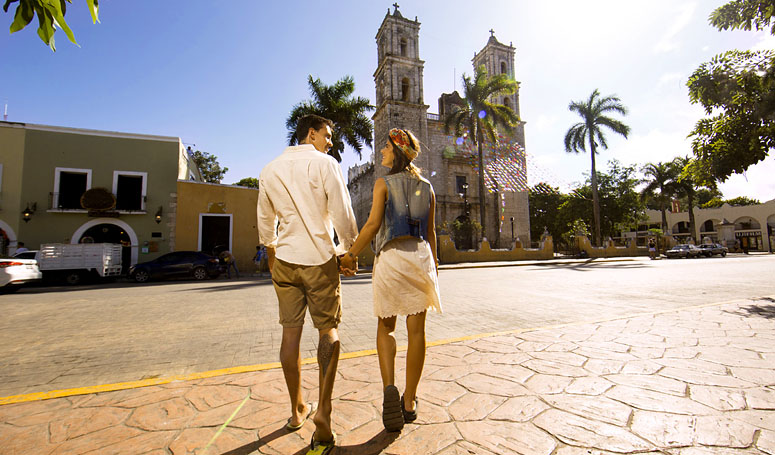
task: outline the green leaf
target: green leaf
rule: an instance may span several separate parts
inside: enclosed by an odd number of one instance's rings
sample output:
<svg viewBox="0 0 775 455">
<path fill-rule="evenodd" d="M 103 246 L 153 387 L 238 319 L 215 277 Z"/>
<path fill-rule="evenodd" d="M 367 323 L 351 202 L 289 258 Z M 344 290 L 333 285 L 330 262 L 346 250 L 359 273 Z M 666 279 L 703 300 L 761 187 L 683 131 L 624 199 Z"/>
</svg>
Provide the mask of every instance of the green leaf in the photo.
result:
<svg viewBox="0 0 775 455">
<path fill-rule="evenodd" d="M 98 0 L 87 0 L 87 4 L 92 17 L 93 23 L 95 23 L 99 22 L 98 15 Z"/>
<path fill-rule="evenodd" d="M 46 0 L 44 6 L 51 14 L 54 26 L 59 26 L 65 33 L 70 41 L 74 44 L 80 47 L 76 41 L 73 33 L 65 21 L 61 6 L 65 2 L 60 2 L 60 0 Z"/>
<path fill-rule="evenodd" d="M 34 16 L 34 10 L 28 0 L 23 0 L 17 8 L 16 11 L 14 20 L 10 28 L 10 33 L 14 33 L 26 27 L 30 23 Z"/>
<path fill-rule="evenodd" d="M 39 25 L 37 33 L 41 40 L 45 43 L 55 52 L 55 46 L 54 37 L 55 29 L 53 23 L 53 19 L 49 11 L 40 4 L 35 6 L 35 12 L 37 13 L 39 21 Z"/>
</svg>

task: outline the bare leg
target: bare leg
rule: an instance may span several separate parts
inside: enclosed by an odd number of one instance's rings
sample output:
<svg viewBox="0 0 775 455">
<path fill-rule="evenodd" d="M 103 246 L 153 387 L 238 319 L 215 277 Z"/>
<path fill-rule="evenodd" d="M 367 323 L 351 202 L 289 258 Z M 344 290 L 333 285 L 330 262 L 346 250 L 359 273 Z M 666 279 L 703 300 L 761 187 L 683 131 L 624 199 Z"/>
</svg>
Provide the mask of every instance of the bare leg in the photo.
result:
<svg viewBox="0 0 775 455">
<path fill-rule="evenodd" d="M 291 404 L 291 425 L 298 425 L 309 411 L 303 400 L 301 384 L 301 372 L 300 343 L 303 327 L 282 328 L 283 329 L 280 353 L 280 358 L 286 383 L 290 398 Z"/>
<path fill-rule="evenodd" d="M 406 375 L 406 386 L 404 394 L 404 406 L 407 411 L 412 411 L 416 408 L 414 401 L 424 365 L 426 348 L 425 331 L 425 324 L 426 312 L 407 316 L 406 324 L 407 324 L 408 341 Z"/>
<path fill-rule="evenodd" d="M 333 388 L 337 370 L 340 350 L 340 342 L 336 328 L 320 330 L 320 336 L 318 348 L 319 380 L 319 404 L 318 409 L 313 419 L 316 426 L 314 438 L 320 441 L 328 441 L 332 439 L 333 435 L 331 430 L 332 396 Z"/>
<path fill-rule="evenodd" d="M 386 318 L 378 318 L 377 345 L 379 364 L 383 385 L 383 389 L 389 385 L 394 385 L 395 355 L 396 357 L 396 342 L 394 334 L 396 323 L 396 316 Z"/>
</svg>

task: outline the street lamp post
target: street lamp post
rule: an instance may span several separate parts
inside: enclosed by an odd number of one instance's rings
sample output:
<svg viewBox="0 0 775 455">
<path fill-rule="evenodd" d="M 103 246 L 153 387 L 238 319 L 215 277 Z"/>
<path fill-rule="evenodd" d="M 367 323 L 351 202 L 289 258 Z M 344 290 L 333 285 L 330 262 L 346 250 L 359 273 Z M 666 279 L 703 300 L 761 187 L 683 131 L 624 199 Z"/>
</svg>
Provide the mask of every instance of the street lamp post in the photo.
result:
<svg viewBox="0 0 775 455">
<path fill-rule="evenodd" d="M 461 187 L 463 191 L 462 195 L 464 199 L 464 210 L 466 218 L 470 218 L 470 209 L 469 204 L 467 200 L 467 191 L 469 186 L 467 182 L 461 185 Z"/>
<path fill-rule="evenodd" d="M 514 217 L 512 217 L 514 216 L 510 217 L 511 225 L 511 234 L 512 244 L 514 244 Z"/>
</svg>

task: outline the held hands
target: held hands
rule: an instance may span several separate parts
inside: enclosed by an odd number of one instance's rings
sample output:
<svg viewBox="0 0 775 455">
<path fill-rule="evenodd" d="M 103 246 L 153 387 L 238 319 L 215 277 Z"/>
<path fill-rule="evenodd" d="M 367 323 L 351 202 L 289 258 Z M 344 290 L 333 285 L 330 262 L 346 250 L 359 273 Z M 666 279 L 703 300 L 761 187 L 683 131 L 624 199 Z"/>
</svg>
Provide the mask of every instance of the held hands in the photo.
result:
<svg viewBox="0 0 775 455">
<path fill-rule="evenodd" d="M 347 276 L 353 276 L 356 274 L 358 266 L 357 263 L 357 257 L 348 252 L 343 255 L 339 257 L 339 271 L 342 275 Z"/>
</svg>

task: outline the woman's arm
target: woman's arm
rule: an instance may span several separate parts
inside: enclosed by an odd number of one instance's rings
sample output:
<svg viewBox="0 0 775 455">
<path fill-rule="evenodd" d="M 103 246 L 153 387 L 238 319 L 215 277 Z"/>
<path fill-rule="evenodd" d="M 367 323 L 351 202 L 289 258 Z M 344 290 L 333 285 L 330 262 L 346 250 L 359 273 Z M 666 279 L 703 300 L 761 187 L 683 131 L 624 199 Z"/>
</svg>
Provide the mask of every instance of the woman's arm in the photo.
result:
<svg viewBox="0 0 775 455">
<path fill-rule="evenodd" d="M 355 242 L 341 260 L 342 267 L 350 269 L 356 264 L 355 259 L 360 252 L 372 241 L 381 226 L 384 215 L 385 205 L 387 198 L 387 188 L 384 179 L 380 178 L 375 183 L 373 191 L 373 200 L 369 217 L 367 221 L 361 230 Z"/>
<path fill-rule="evenodd" d="M 435 194 L 431 186 L 430 197 L 430 209 L 428 219 L 427 234 L 427 238 L 430 245 L 436 269 L 438 275 L 438 266 L 439 262 L 437 256 L 437 245 L 435 225 Z"/>
</svg>

